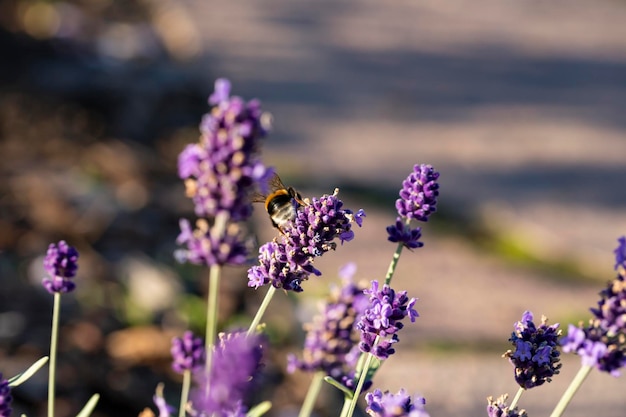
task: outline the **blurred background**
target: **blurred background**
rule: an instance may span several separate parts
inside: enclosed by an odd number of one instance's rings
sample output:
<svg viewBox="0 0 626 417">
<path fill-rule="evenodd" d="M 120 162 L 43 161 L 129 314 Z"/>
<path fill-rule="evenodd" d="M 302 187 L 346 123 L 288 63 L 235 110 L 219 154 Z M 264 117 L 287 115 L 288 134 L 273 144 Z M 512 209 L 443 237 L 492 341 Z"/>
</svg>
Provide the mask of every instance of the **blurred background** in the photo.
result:
<svg viewBox="0 0 626 417">
<path fill-rule="evenodd" d="M 501 357 L 514 324 L 526 309 L 562 324 L 586 320 L 605 283 L 613 277 L 613 250 L 626 230 L 626 3 L 616 0 L 571 0 L 395 1 L 239 2 L 152 0 L 129 2 L 117 0 L 33 1 L 4 0 L 0 5 L 0 355 L 0 369 L 5 377 L 14 375 L 48 352 L 52 297 L 41 288 L 42 262 L 48 243 L 64 239 L 81 251 L 78 290 L 63 300 L 57 416 L 74 416 L 94 391 L 103 395 L 94 416 L 134 416 L 149 405 L 157 383 L 163 380 L 168 401 L 176 404 L 180 382 L 170 369 L 169 341 L 188 327 L 202 333 L 207 270 L 174 263 L 179 217 L 193 218 L 193 209 L 176 174 L 176 157 L 186 144 L 198 140 L 198 125 L 217 76 L 231 79 L 234 94 L 259 99 L 275 121 L 263 151 L 266 163 L 275 166 L 283 180 L 310 198 L 339 189 L 347 207 L 366 210 L 368 217 L 354 240 L 316 262 L 324 276 L 308 283 L 297 299 L 278 293 L 266 317 L 272 344 L 262 398 L 275 402 L 270 416 L 294 416 L 307 388 L 309 375 L 285 375 L 285 354 L 302 348 L 301 321 L 307 322 L 343 264 L 352 260 L 358 265 L 357 279 L 383 279 L 395 246 L 386 241 L 385 227 L 395 221 L 394 204 L 401 182 L 416 163 L 430 163 L 441 173 L 439 211 L 423 229 L 424 248 L 403 254 L 392 285 L 418 298 L 419 320 L 404 329 L 396 352 L 376 376 L 373 387 L 396 392 L 400 387 L 426 397 L 430 415 L 485 415 L 486 396 L 516 393 L 511 366 Z M 567 411 L 567 416 L 623 416 L 624 380 L 593 372 Z M 265 291 L 248 290 L 245 269 L 229 269 L 222 290 L 221 327 L 247 326 Z M 566 354 L 562 373 L 553 383 L 526 393 L 520 404 L 532 415 L 547 415 L 579 367 L 579 359 Z M 45 415 L 47 375 L 44 371 L 14 391 L 14 414 Z M 327 386 L 317 410 L 320 416 L 336 416 L 341 399 Z M 260 243 L 276 235 L 262 209 L 256 207 L 254 228 Z"/>
</svg>

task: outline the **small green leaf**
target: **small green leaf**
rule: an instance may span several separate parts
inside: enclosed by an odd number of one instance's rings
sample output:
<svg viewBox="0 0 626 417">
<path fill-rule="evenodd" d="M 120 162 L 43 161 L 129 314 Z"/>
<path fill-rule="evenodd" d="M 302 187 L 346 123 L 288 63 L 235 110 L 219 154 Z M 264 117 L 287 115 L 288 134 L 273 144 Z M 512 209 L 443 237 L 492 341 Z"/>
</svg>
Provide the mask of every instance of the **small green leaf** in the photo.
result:
<svg viewBox="0 0 626 417">
<path fill-rule="evenodd" d="M 258 404 L 248 411 L 246 415 L 248 417 L 260 417 L 271 409 L 272 405 L 273 404 L 269 401 L 265 401 Z"/>
<path fill-rule="evenodd" d="M 343 392 L 346 398 L 351 399 L 353 398 L 354 393 L 342 384 L 333 378 L 329 376 L 325 376 L 323 380 Z"/>
<path fill-rule="evenodd" d="M 97 404 L 99 400 L 100 396 L 99 394 L 94 394 L 85 405 L 82 410 L 78 413 L 76 417 L 86 417 L 90 416 L 90 415 Z"/>
<path fill-rule="evenodd" d="M 48 357 L 44 356 L 37 361 L 32 365 L 24 372 L 13 377 L 8 380 L 9 384 L 9 387 L 13 388 L 18 386 L 25 382 L 31 377 L 42 367 L 48 362 Z"/>
</svg>

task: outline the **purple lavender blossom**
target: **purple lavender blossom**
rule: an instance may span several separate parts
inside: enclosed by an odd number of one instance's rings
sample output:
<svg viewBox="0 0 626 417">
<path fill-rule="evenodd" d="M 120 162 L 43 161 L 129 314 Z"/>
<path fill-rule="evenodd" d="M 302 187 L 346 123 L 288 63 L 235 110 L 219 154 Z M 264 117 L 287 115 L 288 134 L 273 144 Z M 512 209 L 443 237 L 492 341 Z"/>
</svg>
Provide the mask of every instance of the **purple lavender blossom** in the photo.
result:
<svg viewBox="0 0 626 417">
<path fill-rule="evenodd" d="M 9 380 L 3 379 L 2 373 L 0 373 L 0 417 L 9 417 L 12 411 L 11 407 L 12 399 L 11 393 L 8 381 Z"/>
<path fill-rule="evenodd" d="M 293 373 L 297 369 L 307 372 L 315 372 L 320 371 L 352 390 L 356 387 L 356 380 L 354 371 L 359 356 L 358 341 L 358 334 L 355 324 L 367 306 L 367 298 L 363 291 L 363 287 L 353 283 L 351 279 L 354 270 L 342 270 L 342 288 L 334 287 L 326 303 L 320 306 L 320 314 L 313 318 L 313 322 L 305 326 L 307 332 L 303 352 L 303 358 L 299 359 L 294 355 L 288 355 L 288 372 Z M 371 385 L 371 381 L 366 381 L 366 389 Z M 355 264 L 348 264 L 353 268 Z"/>
<path fill-rule="evenodd" d="M 325 195 L 318 199 L 314 197 L 309 205 L 300 207 L 292 224 L 286 227 L 282 241 L 274 240 L 263 245 L 259 250 L 259 264 L 249 269 L 248 274 L 249 281 L 248 286 L 257 288 L 263 285 L 270 284 L 277 288 L 298 292 L 302 291 L 301 283 L 313 274 L 318 276 L 322 273 L 313 266 L 313 260 L 330 250 L 334 250 L 337 245 L 334 239 L 339 239 L 341 243 L 352 240 L 355 235 L 350 226 L 353 221 L 360 225 L 365 214 L 361 209 L 355 215 L 351 210 L 343 209 L 343 203 L 337 196 L 337 189 L 333 195 Z"/>
<path fill-rule="evenodd" d="M 598 307 L 590 309 L 594 316 L 596 321 L 598 321 L 597 326 L 605 330 L 608 336 L 612 336 L 626 333 L 626 278 L 622 275 L 618 275 L 613 281 L 609 283 L 605 289 L 600 292 L 601 299 L 598 302 Z"/>
<path fill-rule="evenodd" d="M 425 404 L 425 399 L 421 397 L 416 397 L 413 399 L 408 395 L 404 389 L 399 390 L 397 394 L 393 394 L 388 391 L 383 393 L 378 389 L 365 395 L 365 399 L 367 403 L 366 411 L 370 416 L 377 417 L 430 417 L 424 408 Z"/>
<path fill-rule="evenodd" d="M 373 280 L 371 289 L 367 289 L 363 292 L 369 296 L 369 305 L 356 326 L 361 332 L 361 341 L 359 346 L 362 352 L 370 353 L 380 359 L 386 359 L 396 351 L 391 346 L 399 341 L 397 333 L 404 325 L 401 321 L 408 316 L 413 323 L 418 316 L 417 311 L 413 308 L 416 302 L 415 298 L 408 299 L 406 291 L 396 292 L 386 283 L 380 290 L 378 282 Z"/>
<path fill-rule="evenodd" d="M 153 397 L 153 401 L 157 408 L 159 412 L 158 417 L 170 417 L 175 414 L 175 409 L 167 403 L 163 395 L 163 391 L 161 384 L 157 389 L 157 393 Z"/>
<path fill-rule="evenodd" d="M 195 371 L 201 368 L 205 362 L 205 352 L 203 339 L 199 337 L 195 337 L 191 331 L 186 331 L 182 338 L 176 337 L 172 339 L 171 353 L 173 358 L 172 367 L 174 371 L 181 374 L 187 371 Z"/>
<path fill-rule="evenodd" d="M 616 260 L 615 269 L 619 271 L 620 275 L 626 275 L 626 237 L 623 236 L 618 239 L 619 245 L 614 251 Z"/>
<path fill-rule="evenodd" d="M 616 377 L 620 375 L 620 369 L 626 365 L 626 348 L 623 333 L 615 335 L 609 335 L 606 329 L 601 326 L 598 320 L 591 320 L 588 326 L 579 325 L 580 327 L 570 324 L 568 330 L 568 334 L 561 341 L 563 352 L 573 352 L 580 356 L 583 365 L 594 367 L 603 372 L 606 372 Z"/>
<path fill-rule="evenodd" d="M 77 261 L 79 255 L 76 249 L 62 240 L 55 244 L 50 244 L 44 259 L 44 268 L 50 276 L 43 279 L 42 283 L 46 290 L 52 294 L 57 293 L 66 293 L 75 290 L 75 284 L 71 279 L 75 277 L 78 268 Z"/>
<path fill-rule="evenodd" d="M 506 403 L 508 395 L 505 394 L 497 398 L 494 402 L 493 397 L 487 397 L 488 404 L 487 409 L 488 417 L 527 417 L 528 415 L 524 409 L 520 410 L 516 407 L 511 410 Z"/>
<path fill-rule="evenodd" d="M 207 417 L 212 415 L 220 417 L 245 416 L 247 409 L 244 404 L 247 394 L 252 392 L 257 374 L 260 369 L 263 350 L 261 335 L 254 334 L 247 337 L 244 331 L 226 334 L 220 334 L 220 339 L 215 348 L 212 358 L 212 367 L 209 378 L 202 370 L 196 373 L 198 385 L 191 393 L 191 398 L 194 410 L 198 413 L 198 417 Z"/>
<path fill-rule="evenodd" d="M 420 164 L 422 165 L 415 165 L 413 171 L 402 183 L 402 188 L 399 193 L 400 197 L 396 202 L 396 208 L 400 216 L 410 219 L 414 219 L 426 222 L 429 216 L 436 211 L 437 198 L 439 193 L 439 184 L 436 182 L 439 177 L 439 173 L 435 171 L 431 165 Z"/>
<path fill-rule="evenodd" d="M 208 222 L 204 219 L 197 220 L 196 225 L 196 229 L 192 230 L 191 226 L 188 220 L 181 218 L 180 223 L 181 232 L 177 239 L 177 243 L 186 245 L 186 249 L 180 249 L 175 252 L 176 259 L 180 262 L 189 262 L 194 264 L 210 266 L 215 265 L 241 265 L 246 263 L 248 251 L 239 226 L 235 223 L 230 223 L 226 226 L 225 231 L 221 233 L 214 228 L 210 228 Z"/>
<path fill-rule="evenodd" d="M 541 385 L 546 382 L 550 382 L 553 375 L 558 374 L 561 366 L 560 362 L 560 353 L 558 349 L 558 339 L 560 335 L 559 324 L 548 326 L 546 316 L 542 317 L 541 324 L 537 327 L 533 321 L 533 314 L 527 310 L 522 316 L 522 320 L 515 323 L 515 330 L 509 339 L 515 349 L 507 351 L 503 356 L 508 358 L 514 368 L 515 381 L 524 389 L 529 389 Z"/>
<path fill-rule="evenodd" d="M 419 227 L 413 229 L 403 221 L 402 217 L 397 217 L 395 225 L 387 226 L 388 240 L 391 242 L 398 243 L 402 243 L 405 248 L 412 249 L 421 247 L 425 244 L 419 241 L 421 234 L 421 228 Z"/>
<path fill-rule="evenodd" d="M 197 216 L 214 217 L 223 212 L 228 213 L 231 221 L 240 221 L 250 217 L 252 210 L 249 195 L 272 175 L 272 171 L 263 165 L 258 155 L 259 141 L 267 132 L 259 101 L 253 100 L 246 103 L 242 98 L 230 95 L 230 82 L 225 79 L 218 79 L 215 84 L 215 91 L 210 97 L 209 102 L 214 106 L 210 112 L 204 116 L 200 128 L 202 134 L 199 143 L 188 145 L 179 156 L 179 176 L 186 182 L 188 195 L 193 199 Z"/>
<path fill-rule="evenodd" d="M 619 369 L 626 365 L 626 300 L 626 279 L 622 269 L 614 280 L 609 283 L 605 289 L 600 292 L 601 298 L 598 302 L 598 307 L 589 309 L 594 316 L 586 327 L 581 323 L 578 327 L 570 325 L 568 331 L 568 335 L 561 340 L 564 352 L 574 352 L 580 356 L 584 365 L 593 366 L 600 370 L 616 376 L 620 374 Z M 621 268 L 623 251 L 622 237 L 619 246 L 615 251 L 617 264 L 616 268 Z"/>
</svg>

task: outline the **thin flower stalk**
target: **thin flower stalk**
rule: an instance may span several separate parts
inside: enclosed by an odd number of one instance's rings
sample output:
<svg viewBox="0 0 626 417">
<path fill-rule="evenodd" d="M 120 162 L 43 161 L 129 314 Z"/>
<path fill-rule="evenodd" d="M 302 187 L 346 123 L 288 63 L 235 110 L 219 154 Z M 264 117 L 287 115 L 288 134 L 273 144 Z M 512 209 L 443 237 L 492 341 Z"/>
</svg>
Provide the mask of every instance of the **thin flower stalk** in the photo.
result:
<svg viewBox="0 0 626 417">
<path fill-rule="evenodd" d="M 511 403 L 510 408 L 513 409 L 517 406 L 517 404 L 521 398 L 523 394 L 526 390 L 524 388 L 520 387 L 517 392 Z"/>
<path fill-rule="evenodd" d="M 365 382 L 367 378 L 368 371 L 374 359 L 374 354 L 368 354 L 363 368 L 360 374 L 356 389 L 355 388 L 354 394 L 348 403 L 344 403 L 344 408 L 341 413 L 340 417 L 351 417 L 354 413 L 358 399 L 362 391 Z M 375 347 L 378 341 L 378 336 L 374 343 Z"/>
<path fill-rule="evenodd" d="M 53 311 L 51 335 L 50 348 L 49 376 L 48 383 L 48 417 L 54 417 L 55 386 L 56 361 L 57 355 L 58 335 L 60 308 L 60 293 L 55 293 L 53 297 Z"/>
<path fill-rule="evenodd" d="M 75 288 L 74 278 L 78 269 L 77 260 L 79 255 L 77 251 L 74 247 L 70 246 L 64 241 L 60 241 L 56 244 L 50 244 L 47 251 L 43 264 L 48 276 L 43 279 L 42 284 L 47 291 L 53 295 L 53 312 L 51 329 L 50 350 L 49 376 L 48 385 L 48 417 L 54 417 L 55 381 L 57 351 L 60 308 L 60 298 L 62 293 L 67 293 L 72 292 Z"/>
<path fill-rule="evenodd" d="M 389 285 L 390 284 L 394 274 L 404 246 L 403 242 L 398 244 L 390 262 L 385 278 L 385 284 Z M 410 223 L 410 219 L 405 219 L 406 224 Z"/>
<path fill-rule="evenodd" d="M 578 372 L 568 387 L 563 395 L 560 399 L 552 413 L 551 412 L 550 417 L 560 417 L 563 413 L 570 402 L 578 390 L 593 368 L 593 366 L 587 365 L 582 365 Z"/>
<path fill-rule="evenodd" d="M 191 384 L 191 370 L 185 370 L 183 374 L 183 381 L 181 391 L 181 396 L 179 408 L 179 412 L 178 417 L 185 417 L 186 409 L 188 401 Z"/>
<path fill-rule="evenodd" d="M 219 302 L 219 287 L 221 267 L 218 265 L 213 265 L 210 267 L 209 280 L 209 288 L 207 296 L 206 331 L 205 329 L 205 344 L 206 358 L 205 369 L 207 373 L 211 369 L 213 348 L 217 332 L 217 325 Z"/>
<path fill-rule="evenodd" d="M 259 324 L 276 291 L 276 287 L 272 286 L 269 286 L 268 290 L 248 329 L 247 332 L 247 336 L 249 336 L 254 332 L 255 332 Z"/>
<path fill-rule="evenodd" d="M 298 417 L 309 417 L 314 409 L 315 404 L 323 383 L 325 374 L 321 371 L 319 371 L 314 373 L 306 395 L 305 399 L 298 415 Z"/>
</svg>

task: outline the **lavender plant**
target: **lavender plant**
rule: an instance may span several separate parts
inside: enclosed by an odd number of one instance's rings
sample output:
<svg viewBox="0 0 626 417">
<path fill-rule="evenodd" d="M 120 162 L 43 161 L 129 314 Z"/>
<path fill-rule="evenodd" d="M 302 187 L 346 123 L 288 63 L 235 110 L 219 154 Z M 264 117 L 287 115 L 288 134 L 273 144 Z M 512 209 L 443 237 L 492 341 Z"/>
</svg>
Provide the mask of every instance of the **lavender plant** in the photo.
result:
<svg viewBox="0 0 626 417">
<path fill-rule="evenodd" d="M 50 244 L 44 259 L 44 268 L 49 275 L 43 279 L 42 284 L 46 290 L 54 296 L 50 348 L 50 356 L 48 390 L 48 417 L 54 417 L 56 360 L 57 354 L 58 335 L 61 294 L 72 292 L 76 286 L 73 280 L 77 272 L 78 266 L 77 261 L 79 256 L 78 252 L 74 247 L 70 246 L 64 241 L 61 241 L 56 244 Z M 89 415 L 97 402 L 99 397 L 96 393 L 81 412 Z"/>
<path fill-rule="evenodd" d="M 606 286 L 600 293 L 601 298 L 598 302 L 598 307 L 589 309 L 593 316 L 585 326 L 582 322 L 577 326 L 570 324 L 568 328 L 568 335 L 561 340 L 563 352 L 573 352 L 580 356 L 582 365 L 578 373 L 573 380 L 552 413 L 550 417 L 560 417 L 574 395 L 593 368 L 606 372 L 614 376 L 620 376 L 620 369 L 626 365 L 626 238 L 621 236 L 618 240 L 618 247 L 614 250 L 616 260 L 615 267 L 618 276 Z"/>
<path fill-rule="evenodd" d="M 209 100 L 212 109 L 201 121 L 199 142 L 188 145 L 178 157 L 178 174 L 185 182 L 187 194 L 193 201 L 198 220 L 181 219 L 177 242 L 183 247 L 175 253 L 177 260 L 208 267 L 210 271 L 205 334 L 201 338 L 188 331 L 171 341 L 172 370 L 183 375 L 178 417 L 226 417 L 261 416 L 271 405 L 266 402 L 252 406 L 247 400 L 259 381 L 268 342 L 258 327 L 276 289 L 299 294 L 306 279 L 323 274 L 313 265 L 317 258 L 355 238 L 353 224 L 362 227 L 365 211 L 345 209 L 337 191 L 295 205 L 295 216 L 280 229 L 281 235 L 259 247 L 258 263 L 247 270 L 248 286 L 256 289 L 269 286 L 264 300 L 247 330 L 217 333 L 218 288 L 222 268 L 228 265 L 246 265 L 250 258 L 248 238 L 242 225 L 252 213 L 251 196 L 256 192 L 265 193 L 274 170 L 261 163 L 260 140 L 268 133 L 269 125 L 258 100 L 246 101 L 230 94 L 231 86 L 229 80 L 219 79 Z M 372 279 L 368 285 L 353 283 L 356 266 L 349 264 L 341 270 L 342 285 L 331 289 L 330 296 L 308 326 L 302 354 L 288 356 L 288 372 L 303 371 L 315 375 L 298 417 L 310 416 L 323 380 L 343 392 L 344 404 L 339 416 L 352 417 L 362 392 L 373 386 L 373 377 L 383 363 L 394 355 L 401 330 L 419 317 L 415 307 L 417 299 L 393 288 L 391 284 L 402 250 L 423 248 L 422 229 L 414 222 L 427 222 L 437 208 L 439 173 L 430 165 L 416 165 L 403 182 L 395 206 L 397 213 L 395 222 L 387 227 L 387 240 L 397 245 L 384 280 Z M 523 392 L 550 382 L 559 372 L 561 351 L 581 355 L 582 367 L 550 416 L 559 417 L 592 368 L 617 376 L 626 362 L 626 237 L 621 237 L 615 255 L 617 277 L 601 292 L 597 307 L 591 308 L 592 318 L 587 324 L 569 325 L 567 336 L 561 338 L 559 324 L 549 325 L 545 316 L 537 325 L 531 312 L 525 311 L 508 339 L 513 347 L 503 355 L 512 365 L 514 379 L 520 388 L 509 406 L 507 393 L 495 399 L 489 396 L 486 412 L 489 417 L 527 417 L 526 411 L 517 407 Z M 63 241 L 50 245 L 44 261 L 47 276 L 41 284 L 54 296 L 50 350 L 48 394 L 48 417 L 54 417 L 55 382 L 60 296 L 74 291 L 79 252 Z M 403 388 L 395 394 L 377 389 L 365 394 L 366 412 L 375 417 L 428 417 L 425 398 L 409 395 Z M 44 357 L 23 373 L 7 380 L 0 375 L 0 417 L 11 416 L 12 389 L 26 381 L 49 360 Z M 164 399 L 163 386 L 158 385 L 153 400 L 160 417 L 170 417 L 175 409 Z M 77 417 L 87 417 L 99 401 L 96 393 Z M 150 410 L 140 416 L 154 415 Z"/>
</svg>

